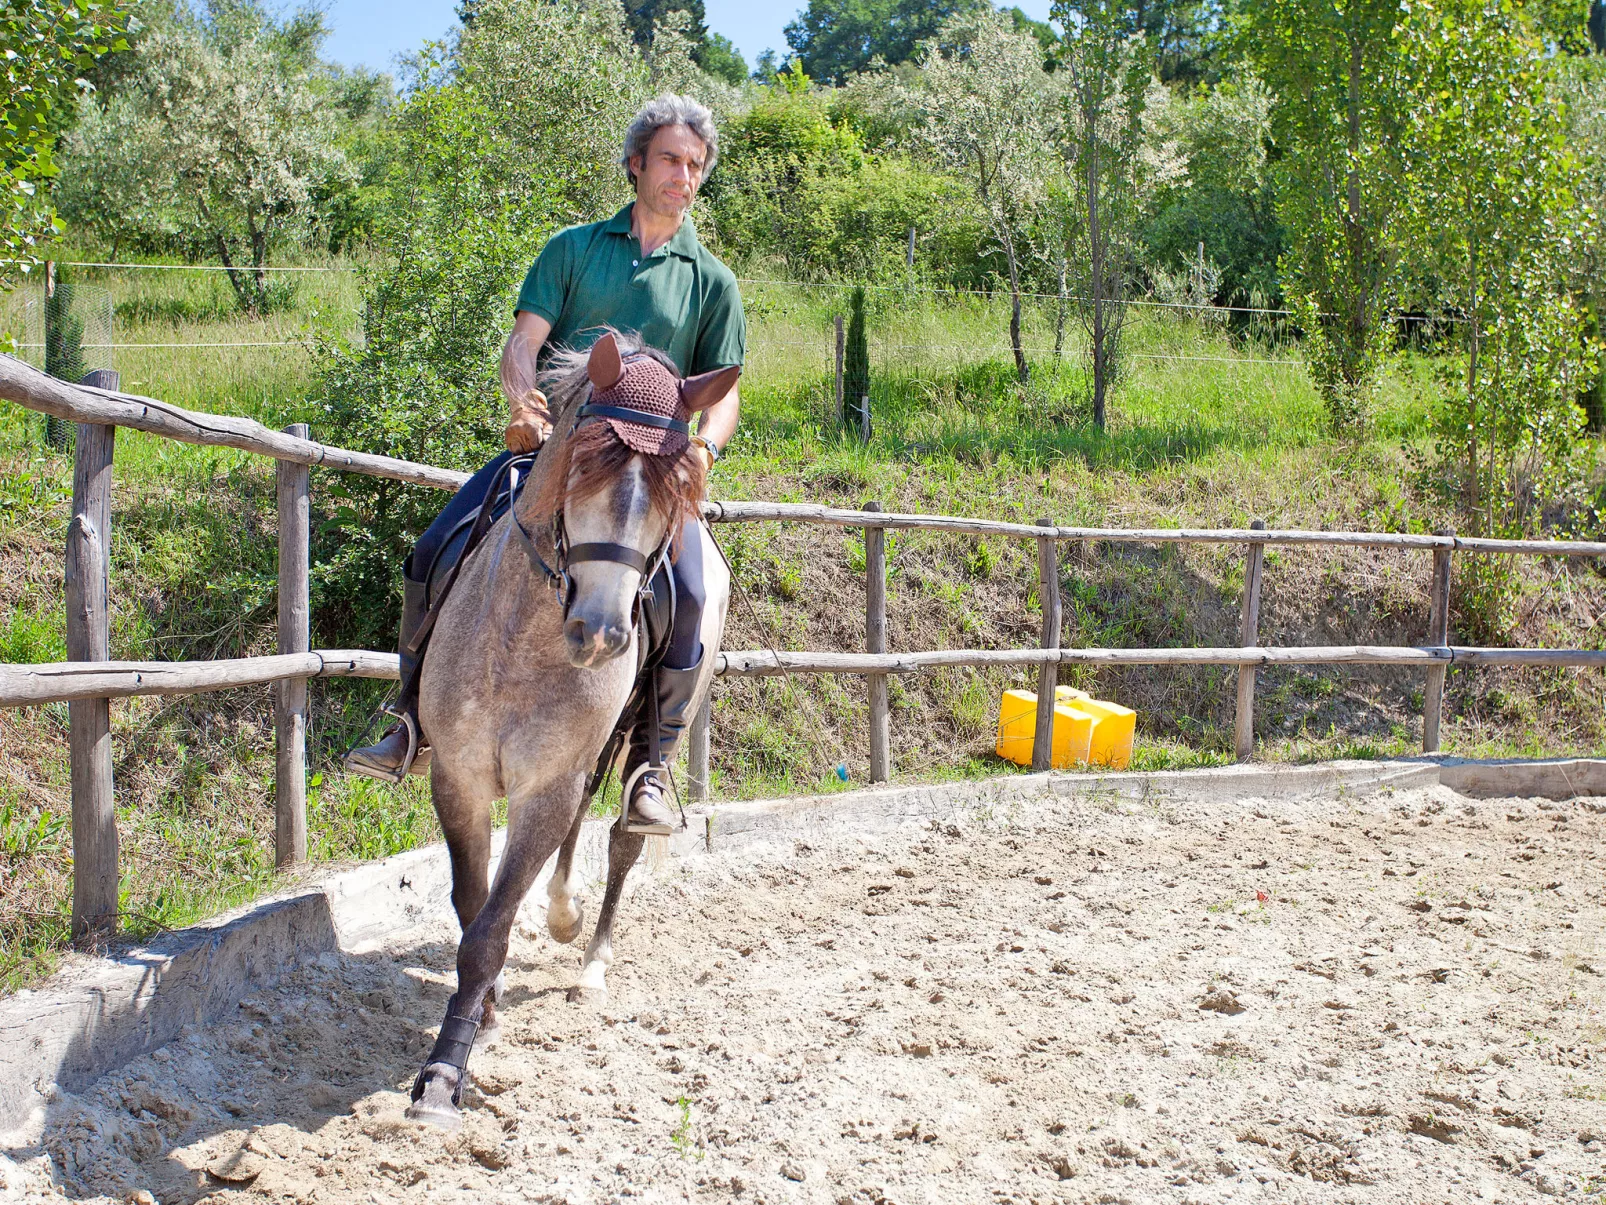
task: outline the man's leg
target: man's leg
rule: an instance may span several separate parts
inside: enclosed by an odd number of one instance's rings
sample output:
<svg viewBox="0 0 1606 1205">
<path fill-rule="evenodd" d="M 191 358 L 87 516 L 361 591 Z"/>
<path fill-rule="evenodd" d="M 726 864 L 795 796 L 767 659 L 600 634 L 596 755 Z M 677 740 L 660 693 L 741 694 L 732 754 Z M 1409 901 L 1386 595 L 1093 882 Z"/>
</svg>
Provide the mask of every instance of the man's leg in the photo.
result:
<svg viewBox="0 0 1606 1205">
<path fill-rule="evenodd" d="M 659 753 L 662 766 L 670 765 L 690 719 L 704 654 L 700 635 L 706 595 L 703 571 L 700 520 L 688 519 L 682 533 L 680 553 L 673 565 L 675 600 L 675 622 L 663 661 L 658 671 Z M 631 831 L 669 833 L 673 816 L 667 800 L 667 772 L 650 771 L 642 772 L 632 788 L 627 824 Z M 645 719 L 632 732 L 625 778 L 651 760 L 650 736 Z"/>
<path fill-rule="evenodd" d="M 405 685 L 422 656 L 409 648 L 432 603 L 431 585 L 439 582 L 441 575 L 434 572 L 436 562 L 450 545 L 460 548 L 462 540 L 452 538 L 467 533 L 463 523 L 484 503 L 492 483 L 511 453 L 500 453 L 460 488 L 421 536 L 403 566 L 404 594 L 398 645 L 402 681 Z M 373 745 L 352 749 L 343 758 L 348 771 L 398 783 L 406 772 L 424 773 L 432 757 L 428 742 L 417 726 L 416 690 L 407 695 L 406 714 Z M 416 745 L 414 759 L 408 763 L 409 745 Z"/>
</svg>

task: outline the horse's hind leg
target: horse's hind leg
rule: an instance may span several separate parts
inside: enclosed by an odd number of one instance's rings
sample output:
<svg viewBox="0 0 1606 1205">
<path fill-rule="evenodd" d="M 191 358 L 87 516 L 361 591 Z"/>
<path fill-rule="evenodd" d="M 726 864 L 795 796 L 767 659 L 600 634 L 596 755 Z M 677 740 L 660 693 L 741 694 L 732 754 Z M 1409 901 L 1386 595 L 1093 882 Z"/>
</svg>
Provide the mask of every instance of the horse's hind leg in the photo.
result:
<svg viewBox="0 0 1606 1205">
<path fill-rule="evenodd" d="M 583 777 L 578 775 L 560 782 L 539 797 L 525 799 L 510 806 L 509 833 L 497 877 L 477 915 L 467 927 L 459 944 L 457 965 L 458 991 L 447 1002 L 446 1016 L 434 1047 L 415 1083 L 408 1116 L 453 1129 L 461 1123 L 458 1110 L 469 1050 L 479 1025 L 495 1017 L 488 994 L 504 965 L 517 912 L 539 871 L 559 843 L 583 787 Z"/>
<path fill-rule="evenodd" d="M 572 826 L 560 849 L 556 865 L 548 886 L 547 928 L 550 934 L 558 943 L 567 944 L 573 942 L 582 928 L 584 916 L 583 904 L 578 899 L 573 867 L 574 857 L 587 810 L 583 806 L 577 809 Z"/>
<path fill-rule="evenodd" d="M 605 896 L 600 909 L 596 929 L 584 957 L 581 975 L 568 997 L 571 1002 L 606 995 L 605 972 L 612 963 L 611 932 L 616 910 L 627 875 L 639 856 L 646 838 L 643 834 L 628 832 L 622 822 L 614 824 L 610 834 L 608 879 Z"/>
</svg>

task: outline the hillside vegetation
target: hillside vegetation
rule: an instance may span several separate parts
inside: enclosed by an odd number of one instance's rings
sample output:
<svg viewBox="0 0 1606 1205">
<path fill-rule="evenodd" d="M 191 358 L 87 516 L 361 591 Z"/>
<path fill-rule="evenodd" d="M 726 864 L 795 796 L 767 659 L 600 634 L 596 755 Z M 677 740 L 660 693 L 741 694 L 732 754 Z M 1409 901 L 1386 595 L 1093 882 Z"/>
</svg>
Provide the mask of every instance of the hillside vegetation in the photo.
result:
<svg viewBox="0 0 1606 1205">
<path fill-rule="evenodd" d="M 1602 534 L 1600 315 L 1606 307 L 1606 24 L 1579 4 L 1277 0 L 1060 1 L 1047 24 L 981 0 L 809 0 L 787 31 L 789 54 L 749 65 L 708 25 L 700 0 L 472 0 L 449 37 L 410 56 L 397 79 L 327 61 L 323 16 L 240 0 L 27 0 L 0 19 L 6 99 L 0 149 L 10 202 L 0 208 L 0 341 L 65 379 L 114 366 L 127 390 L 276 426 L 303 420 L 327 442 L 466 470 L 497 451 L 505 413 L 495 367 L 519 280 L 551 234 L 626 203 L 620 134 L 643 101 L 669 90 L 706 102 L 720 127 L 720 158 L 691 211 L 703 239 L 741 275 L 750 333 L 742 431 L 715 474 L 714 494 L 1093 525 L 1277 525 L 1539 536 Z M 275 506 L 268 462 L 120 433 L 111 549 L 113 656 L 188 660 L 273 651 Z M 113 705 L 125 923 L 136 936 L 185 922 L 270 886 L 272 747 L 267 689 Z M 0 982 L 27 980 L 64 949 L 71 860 L 64 706 L 0 712 Z M 1242 550 L 1093 544 L 1064 550 L 1065 640 L 1087 646 L 1224 644 L 1236 637 Z M 715 792 L 726 797 L 844 788 L 867 773 L 863 683 L 825 677 L 722 683 L 715 714 Z M 325 647 L 393 647 L 402 555 L 444 501 L 439 492 L 318 470 L 314 479 L 314 642 Z M 904 533 L 889 537 L 891 647 L 1016 647 L 1038 638 L 1034 549 L 1018 542 Z M 841 530 L 768 525 L 719 530 L 739 582 L 728 647 L 861 648 L 863 538 Z M 70 498 L 71 459 L 37 417 L 3 405 L 0 420 L 0 662 L 63 657 L 62 539 Z M 1426 636 L 1428 557 L 1294 548 L 1267 553 L 1261 639 L 1278 644 L 1416 643 Z M 1257 755 L 1274 759 L 1407 753 L 1420 746 L 1421 677 L 1379 668 L 1262 671 Z M 391 790 L 341 775 L 336 756 L 368 726 L 385 685 L 334 681 L 313 685 L 311 832 L 316 861 L 379 857 L 435 836 L 425 784 Z M 1451 631 L 1468 643 L 1600 647 L 1606 590 L 1596 565 L 1458 556 Z M 1451 672 L 1445 748 L 1460 753 L 1597 751 L 1606 717 L 1598 674 L 1539 670 Z M 895 774 L 901 781 L 1007 771 L 990 751 L 997 694 L 1030 674 L 955 670 L 893 680 Z M 1139 766 L 1215 763 L 1229 758 L 1233 672 L 1199 669 L 1070 670 L 1071 681 L 1139 709 Z M 873 435 L 847 434 L 831 395 L 835 317 L 866 333 Z M 47 302 L 40 268 L 66 262 Z M 106 260 L 182 270 L 104 270 Z"/>
<path fill-rule="evenodd" d="M 1242 525 L 1256 515 L 1286 526 L 1425 531 L 1449 520 L 1417 483 L 1427 359 L 1408 355 L 1392 363 L 1371 438 L 1335 439 L 1301 364 L 1273 340 L 1256 343 L 1163 311 L 1139 319 L 1129 338 L 1137 358 L 1108 432 L 1063 425 L 1053 415 L 1080 387 L 1075 357 L 1034 361 L 1041 390 L 1020 390 L 989 299 L 892 293 L 869 304 L 876 434 L 867 446 L 842 436 L 831 410 L 831 318 L 845 300 L 834 290 L 748 285 L 754 357 L 744 383 L 744 428 L 715 475 L 714 496 L 857 505 L 874 497 L 891 509 L 1107 526 Z M 209 658 L 274 652 L 275 514 L 271 463 L 242 453 L 192 447 L 120 431 L 113 509 L 112 656 L 120 658 Z M 112 704 L 129 929 L 179 925 L 272 884 L 272 696 L 264 688 Z M 1223 644 L 1234 640 L 1243 571 L 1236 547 L 1067 546 L 1062 571 L 1066 642 L 1086 646 Z M 859 678 L 730 681 L 715 689 L 714 794 L 731 798 L 839 788 L 867 775 L 867 704 Z M 5 854 L 4 974 L 26 979 L 62 945 L 70 887 L 65 705 L 0 713 L 0 822 Z M 898 532 L 889 538 L 889 639 L 892 649 L 1031 646 L 1038 636 L 1034 550 L 1024 542 Z M 864 545 L 855 533 L 806 526 L 719 527 L 739 585 L 727 648 L 862 649 Z M 1420 554 L 1282 548 L 1268 552 L 1261 637 L 1266 643 L 1417 643 L 1425 637 L 1430 559 Z M 7 533 L 0 563 L 0 662 L 51 661 L 65 656 L 61 572 L 71 459 L 41 450 L 39 416 L 0 409 L 0 505 Z M 1257 703 L 1258 757 L 1281 760 L 1407 754 L 1420 747 L 1421 676 L 1383 669 L 1262 670 Z M 425 786 L 394 789 L 343 776 L 336 758 L 367 724 L 383 683 L 313 683 L 311 845 L 317 862 L 377 857 L 437 838 Z M 1593 752 L 1606 736 L 1600 678 L 1585 671 L 1455 670 L 1449 677 L 1445 749 L 1464 754 Z M 124 388 L 274 425 L 307 419 L 318 436 L 338 440 L 309 400 L 313 357 L 291 347 L 191 352 L 124 361 Z M 909 781 L 1010 772 L 991 752 L 997 693 L 1031 674 L 950 670 L 892 680 L 895 779 Z M 1140 710 L 1137 766 L 1183 766 L 1230 761 L 1234 674 L 1230 670 L 1070 670 L 1071 682 Z M 1606 586 L 1592 564 L 1525 563 L 1514 607 L 1490 617 L 1459 582 L 1452 629 L 1457 639 L 1599 647 Z M 130 342 L 231 342 L 247 324 L 205 311 L 206 286 L 155 274 L 106 274 Z M 335 274 L 310 277 L 272 335 L 353 317 L 350 288 Z M 393 616 L 314 606 L 314 644 L 391 647 Z M 325 547 L 348 482 L 322 470 L 313 477 L 315 539 Z M 439 506 L 445 495 L 417 489 L 420 507 Z M 176 304 L 200 297 L 193 320 Z"/>
</svg>

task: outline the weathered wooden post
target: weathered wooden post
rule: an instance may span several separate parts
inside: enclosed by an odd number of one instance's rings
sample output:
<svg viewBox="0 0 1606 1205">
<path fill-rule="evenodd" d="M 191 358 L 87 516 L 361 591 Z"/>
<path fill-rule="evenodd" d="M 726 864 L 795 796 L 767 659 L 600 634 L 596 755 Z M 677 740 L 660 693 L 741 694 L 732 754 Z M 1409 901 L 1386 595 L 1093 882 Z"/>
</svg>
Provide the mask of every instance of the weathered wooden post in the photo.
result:
<svg viewBox="0 0 1606 1205">
<path fill-rule="evenodd" d="M 1258 627 L 1264 548 L 1264 543 L 1252 542 L 1246 546 L 1245 578 L 1241 617 L 1240 646 L 1246 648 L 1258 645 Z M 1254 740 L 1254 698 L 1256 679 L 1256 666 L 1241 665 L 1238 672 L 1235 724 L 1235 748 L 1237 761 L 1246 762 L 1252 757 Z M 1250 525 L 1252 530 L 1264 530 L 1266 525 L 1263 519 L 1255 518 Z"/>
<path fill-rule="evenodd" d="M 688 792 L 691 803 L 706 802 L 710 791 L 710 763 L 712 689 L 696 712 L 691 726 L 687 768 Z"/>
<path fill-rule="evenodd" d="M 834 405 L 833 414 L 839 420 L 843 414 L 844 394 L 845 334 L 843 317 L 839 314 L 834 318 L 835 330 L 834 391 L 833 395 Z"/>
<path fill-rule="evenodd" d="M 1447 647 L 1450 602 L 1452 546 L 1434 549 L 1428 639 L 1430 646 Z M 1448 667 L 1441 663 L 1428 668 L 1425 690 L 1423 750 L 1430 753 L 1439 751 L 1444 686 Z M 1454 537 L 1454 529 L 1444 529 L 1434 532 L 1438 536 Z"/>
<path fill-rule="evenodd" d="M 883 655 L 886 651 L 886 581 L 885 528 L 867 525 L 864 529 L 867 597 L 866 614 L 866 652 Z M 887 678 L 884 673 L 867 675 L 870 719 L 870 758 L 869 777 L 871 782 L 887 782 L 890 774 L 890 729 Z M 884 509 L 879 501 L 867 501 L 862 508 L 869 512 L 880 512 Z"/>
<path fill-rule="evenodd" d="M 74 868 L 72 930 L 75 938 L 116 932 L 118 915 L 118 838 L 113 790 L 109 703 L 105 698 L 69 702 L 69 740 Z M 111 491 L 115 426 L 78 423 L 76 434 L 72 521 L 68 531 L 65 567 L 67 657 L 75 662 L 109 660 L 108 579 Z"/>
<path fill-rule="evenodd" d="M 276 472 L 278 520 L 278 650 L 281 655 L 310 652 L 310 499 L 308 466 L 279 459 Z M 293 678 L 277 682 L 275 716 L 276 740 L 275 841 L 276 865 L 281 869 L 307 860 L 306 779 L 306 730 L 308 687 L 306 678 Z M 309 433 L 308 424 L 300 423 L 285 427 L 286 434 L 305 439 Z"/>
<path fill-rule="evenodd" d="M 1056 537 L 1052 535 L 1038 537 L 1039 596 L 1042 612 L 1041 648 L 1058 649 L 1060 645 L 1061 611 Z M 1046 771 L 1051 766 L 1055 693 L 1057 685 L 1057 662 L 1045 661 L 1041 666 L 1038 684 L 1036 726 L 1031 767 L 1035 771 Z M 1039 526 L 1054 528 L 1056 523 L 1050 518 L 1044 517 L 1037 521 Z"/>
</svg>

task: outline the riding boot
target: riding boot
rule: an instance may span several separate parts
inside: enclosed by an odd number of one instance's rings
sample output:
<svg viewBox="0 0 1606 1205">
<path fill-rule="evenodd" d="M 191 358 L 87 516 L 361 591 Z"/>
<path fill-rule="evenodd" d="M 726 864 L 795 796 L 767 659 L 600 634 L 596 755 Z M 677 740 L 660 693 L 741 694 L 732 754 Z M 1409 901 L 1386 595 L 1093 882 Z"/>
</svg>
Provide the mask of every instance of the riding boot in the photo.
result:
<svg viewBox="0 0 1606 1205">
<path fill-rule="evenodd" d="M 683 670 L 660 667 L 657 671 L 658 733 L 661 770 L 648 768 L 651 754 L 646 718 L 632 730 L 626 774 L 627 784 L 640 771 L 631 788 L 627 828 L 633 832 L 669 834 L 673 817 L 666 796 L 671 787 L 667 781 L 668 770 L 690 718 L 702 666 L 700 658 L 696 665 Z"/>
<path fill-rule="evenodd" d="M 416 688 L 405 692 L 397 720 L 374 745 L 351 749 L 343 758 L 347 771 L 398 784 L 408 773 L 421 774 L 427 772 L 431 759 L 431 751 L 418 725 Z M 414 580 L 404 572 L 404 593 L 399 639 L 401 681 L 405 686 L 416 671 L 420 656 L 409 649 L 428 612 L 427 584 Z"/>
</svg>

